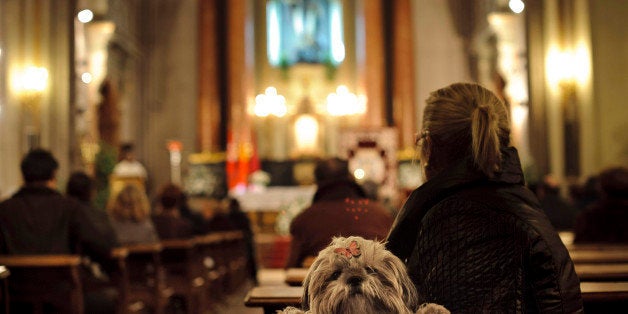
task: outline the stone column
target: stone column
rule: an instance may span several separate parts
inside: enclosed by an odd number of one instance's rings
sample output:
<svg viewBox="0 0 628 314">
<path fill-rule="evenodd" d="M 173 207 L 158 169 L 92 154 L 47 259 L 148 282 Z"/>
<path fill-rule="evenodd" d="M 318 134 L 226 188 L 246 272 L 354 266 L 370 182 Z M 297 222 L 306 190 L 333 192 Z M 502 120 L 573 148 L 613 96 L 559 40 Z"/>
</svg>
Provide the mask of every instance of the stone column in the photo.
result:
<svg viewBox="0 0 628 314">
<path fill-rule="evenodd" d="M 197 150 L 203 152 L 214 152 L 220 150 L 220 123 L 226 123 L 225 121 L 221 121 L 219 85 L 218 50 L 219 44 L 225 43 L 218 43 L 217 36 L 218 30 L 216 0 L 199 0 L 199 34 L 198 79 L 199 81 L 197 110 L 198 114 L 197 119 Z"/>
<path fill-rule="evenodd" d="M 414 135 L 417 131 L 416 114 L 416 103 L 414 87 L 415 83 L 414 69 L 413 30 L 411 5 L 409 0 L 397 0 L 393 2 L 393 28 L 394 32 L 392 57 L 394 61 L 393 67 L 392 102 L 392 106 L 394 125 L 398 128 L 399 142 L 399 149 L 412 149 L 414 146 Z"/>
<path fill-rule="evenodd" d="M 363 126 L 368 127 L 379 127 L 384 126 L 385 102 L 385 94 L 384 79 L 385 75 L 384 66 L 383 13 L 382 1 L 358 0 L 356 6 L 356 44 L 357 76 L 358 94 L 363 94 L 367 96 L 367 111 L 362 122 Z"/>
</svg>

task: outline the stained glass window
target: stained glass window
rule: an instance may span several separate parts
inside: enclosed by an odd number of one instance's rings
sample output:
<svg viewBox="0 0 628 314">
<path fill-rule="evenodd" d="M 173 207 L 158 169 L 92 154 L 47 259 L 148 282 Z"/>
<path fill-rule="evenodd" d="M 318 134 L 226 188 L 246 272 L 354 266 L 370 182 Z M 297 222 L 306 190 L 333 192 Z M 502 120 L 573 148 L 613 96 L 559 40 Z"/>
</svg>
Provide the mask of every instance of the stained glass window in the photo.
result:
<svg viewBox="0 0 628 314">
<path fill-rule="evenodd" d="M 271 65 L 276 66 L 289 66 L 295 63 L 329 63 L 335 66 L 341 63 L 345 57 L 345 50 L 343 36 L 342 6 L 339 0 L 268 0 L 267 5 L 267 40 L 268 58 Z"/>
</svg>

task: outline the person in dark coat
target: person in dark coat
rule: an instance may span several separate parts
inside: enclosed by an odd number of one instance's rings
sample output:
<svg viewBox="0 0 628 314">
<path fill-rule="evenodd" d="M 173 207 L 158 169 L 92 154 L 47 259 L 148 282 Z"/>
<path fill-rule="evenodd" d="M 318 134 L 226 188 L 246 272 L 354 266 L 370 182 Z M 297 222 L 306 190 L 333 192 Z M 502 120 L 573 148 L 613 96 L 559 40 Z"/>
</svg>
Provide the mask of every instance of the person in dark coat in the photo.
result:
<svg viewBox="0 0 628 314">
<path fill-rule="evenodd" d="M 176 185 L 171 183 L 165 185 L 161 188 L 158 196 L 159 200 L 159 205 L 152 217 L 153 223 L 160 239 L 187 238 L 191 237 L 194 232 L 194 226 L 192 221 L 181 215 L 180 210 L 181 206 L 180 202 L 184 200 L 182 188 Z"/>
<path fill-rule="evenodd" d="M 315 178 L 318 186 L 311 205 L 294 218 L 290 226 L 290 233 L 292 237 L 290 253 L 285 267 L 301 267 L 305 259 L 317 255 L 319 251 L 330 244 L 333 236 L 359 236 L 373 240 L 384 240 L 392 223 L 392 217 L 388 210 L 377 201 L 368 198 L 365 192 L 350 176 L 347 161 L 335 158 L 318 161 L 315 168 Z"/>
<path fill-rule="evenodd" d="M 583 309 L 579 281 L 567 250 L 541 208 L 534 194 L 524 186 L 524 178 L 516 149 L 509 146 L 510 126 L 505 105 L 490 91 L 476 84 L 456 83 L 431 93 L 424 110 L 422 130 L 417 137 L 418 150 L 426 181 L 409 196 L 395 220 L 388 237 L 387 248 L 405 262 L 420 297 L 419 303 L 430 302 L 441 304 L 453 313 L 465 312 L 490 313 L 582 313 Z"/>
<path fill-rule="evenodd" d="M 24 181 L 24 185 L 11 198 L 0 203 L 0 254 L 38 255 L 43 254 L 83 254 L 103 265 L 111 264 L 109 257 L 112 248 L 117 244 L 115 238 L 102 234 L 94 222 L 82 208 L 78 202 L 65 197 L 57 191 L 56 172 L 59 164 L 50 152 L 42 149 L 36 149 L 29 152 L 23 159 L 20 166 Z M 66 287 L 69 283 L 65 282 L 63 277 L 41 281 L 36 272 L 24 274 L 24 284 L 37 282 L 53 291 Z M 86 293 L 86 311 L 93 313 L 98 313 L 102 310 L 113 309 L 115 305 L 112 301 L 113 295 L 97 297 L 100 301 L 104 301 L 109 307 L 103 306 L 102 302 L 96 307 L 90 301 L 91 294 Z"/>
<path fill-rule="evenodd" d="M 624 167 L 612 167 L 601 172 L 598 178 L 601 191 L 601 196 L 600 200 L 594 203 L 578 215 L 576 222 L 574 243 L 628 243 L 628 228 L 624 225 L 628 220 L 628 169 Z"/>
<path fill-rule="evenodd" d="M 540 202 L 540 206 L 544 211 L 550 221 L 557 231 L 569 231 L 573 230 L 577 213 L 577 208 L 568 201 L 568 200 L 561 196 L 559 185 L 552 176 L 547 175 L 537 188 L 536 193 L 535 193 Z"/>
<path fill-rule="evenodd" d="M 119 245 L 109 217 L 106 211 L 102 210 L 96 208 L 93 202 L 96 192 L 94 180 L 84 172 L 80 171 L 76 171 L 71 174 L 66 186 L 66 196 L 77 201 L 88 218 L 92 220 L 98 231 L 106 241 L 109 241 L 109 245 L 113 247 Z"/>
<path fill-rule="evenodd" d="M 239 202 L 236 198 L 228 198 L 228 217 L 234 230 L 239 230 L 243 232 L 247 257 L 247 268 L 250 278 L 256 286 L 258 283 L 258 279 L 257 275 L 258 269 L 256 258 L 256 254 L 254 236 L 251 225 L 251 222 L 248 216 L 242 209 Z"/>
</svg>

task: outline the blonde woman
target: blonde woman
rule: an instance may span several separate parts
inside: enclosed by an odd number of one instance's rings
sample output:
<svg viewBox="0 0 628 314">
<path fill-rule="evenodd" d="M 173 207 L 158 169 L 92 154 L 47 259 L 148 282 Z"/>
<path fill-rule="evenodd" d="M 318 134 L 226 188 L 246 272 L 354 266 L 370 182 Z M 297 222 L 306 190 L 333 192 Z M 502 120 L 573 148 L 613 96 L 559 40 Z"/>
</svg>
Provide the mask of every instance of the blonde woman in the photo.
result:
<svg viewBox="0 0 628 314">
<path fill-rule="evenodd" d="M 107 207 L 109 214 L 111 217 L 113 227 L 119 242 L 123 244 L 154 243 L 159 241 L 155 228 L 150 218 L 150 205 L 146 194 L 138 186 L 130 184 L 125 186 L 116 194 L 111 199 Z"/>
<path fill-rule="evenodd" d="M 453 312 L 501 313 L 577 313 L 583 310 L 579 281 L 574 271 L 574 266 L 565 247 L 540 207 L 534 194 L 526 188 L 517 152 L 509 143 L 510 125 L 505 105 L 491 92 L 480 85 L 468 83 L 457 83 L 432 92 L 426 102 L 421 130 L 417 138 L 420 161 L 427 181 L 411 194 L 398 215 L 388 236 L 387 248 L 404 261 L 421 298 L 419 303 L 437 302 Z"/>
</svg>

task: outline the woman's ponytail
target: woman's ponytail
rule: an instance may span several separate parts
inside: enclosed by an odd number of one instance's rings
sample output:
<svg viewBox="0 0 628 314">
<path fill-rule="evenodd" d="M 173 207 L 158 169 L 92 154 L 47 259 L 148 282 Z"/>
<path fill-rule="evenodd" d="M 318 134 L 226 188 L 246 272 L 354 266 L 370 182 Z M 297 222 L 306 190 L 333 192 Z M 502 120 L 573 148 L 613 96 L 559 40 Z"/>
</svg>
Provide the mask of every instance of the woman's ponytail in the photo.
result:
<svg viewBox="0 0 628 314">
<path fill-rule="evenodd" d="M 501 160 L 498 119 L 494 110 L 490 105 L 482 104 L 474 106 L 471 118 L 471 130 L 473 159 L 476 167 L 489 177 L 493 177 L 498 170 Z"/>
</svg>

